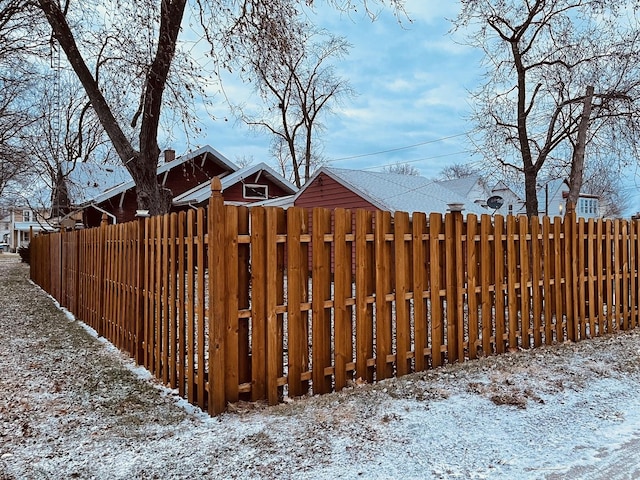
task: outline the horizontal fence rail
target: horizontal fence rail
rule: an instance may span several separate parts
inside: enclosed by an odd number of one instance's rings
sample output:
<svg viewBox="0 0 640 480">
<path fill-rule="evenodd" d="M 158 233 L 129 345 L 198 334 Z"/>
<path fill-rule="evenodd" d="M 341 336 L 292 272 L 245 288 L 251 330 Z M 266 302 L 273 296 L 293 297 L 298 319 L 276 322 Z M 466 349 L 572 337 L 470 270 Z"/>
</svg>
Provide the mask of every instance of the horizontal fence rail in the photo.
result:
<svg viewBox="0 0 640 480">
<path fill-rule="evenodd" d="M 283 397 L 337 391 L 356 381 L 370 382 L 474 358 L 565 341 L 576 341 L 638 326 L 638 279 L 639 223 L 622 220 L 584 220 L 568 214 L 564 219 L 463 215 L 384 212 L 289 208 L 224 206 L 218 183 L 214 179 L 209 207 L 92 229 L 35 236 L 31 244 L 31 278 L 78 318 L 104 336 L 192 403 L 216 415 L 238 400 L 280 402 Z"/>
</svg>

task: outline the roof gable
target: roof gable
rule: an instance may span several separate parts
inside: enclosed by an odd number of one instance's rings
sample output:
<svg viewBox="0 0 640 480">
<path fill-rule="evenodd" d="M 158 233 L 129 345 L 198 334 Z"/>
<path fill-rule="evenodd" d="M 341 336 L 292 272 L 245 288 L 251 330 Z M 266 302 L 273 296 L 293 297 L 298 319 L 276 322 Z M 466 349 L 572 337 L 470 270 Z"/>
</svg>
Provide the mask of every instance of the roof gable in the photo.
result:
<svg viewBox="0 0 640 480">
<path fill-rule="evenodd" d="M 253 183 L 257 182 L 260 178 L 268 178 L 270 182 L 274 183 L 290 195 L 295 194 L 298 190 L 296 186 L 292 184 L 266 164 L 262 162 L 243 168 L 221 178 L 221 182 L 223 191 L 241 182 Z M 205 202 L 211 196 L 211 189 L 210 182 L 205 182 L 177 196 L 173 200 L 173 204 L 177 206 L 186 205 L 196 205 Z"/>
</svg>

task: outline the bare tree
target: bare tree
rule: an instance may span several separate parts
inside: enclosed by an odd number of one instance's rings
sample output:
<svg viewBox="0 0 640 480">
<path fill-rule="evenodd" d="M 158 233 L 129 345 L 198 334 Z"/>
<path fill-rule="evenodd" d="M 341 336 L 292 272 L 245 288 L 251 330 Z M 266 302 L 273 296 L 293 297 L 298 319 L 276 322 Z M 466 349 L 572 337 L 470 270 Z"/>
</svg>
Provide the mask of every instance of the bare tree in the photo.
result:
<svg viewBox="0 0 640 480">
<path fill-rule="evenodd" d="M 26 181 L 31 169 L 31 162 L 23 147 L 23 131 L 34 121 L 28 96 L 29 91 L 37 82 L 37 74 L 30 61 L 32 55 L 40 53 L 47 43 L 38 34 L 39 20 L 28 10 L 29 0 L 0 0 L 0 197 L 8 194 L 7 190 L 8 186 L 15 186 L 18 191 Z"/>
<path fill-rule="evenodd" d="M 39 87 L 30 92 L 35 99 L 33 114 L 35 118 L 34 122 L 22 132 L 24 149 L 31 160 L 33 172 L 51 192 L 50 204 L 52 217 L 58 217 L 68 213 L 71 201 L 67 193 L 67 180 L 78 162 L 88 161 L 105 163 L 114 161 L 115 157 L 111 144 L 102 126 L 76 77 L 67 71 L 60 70 L 50 75 L 42 75 Z"/>
<path fill-rule="evenodd" d="M 420 174 L 419 170 L 414 166 L 408 163 L 395 162 L 397 163 L 383 167 L 383 172 L 400 174 L 404 175 L 419 176 Z"/>
<path fill-rule="evenodd" d="M 478 170 L 474 165 L 468 164 L 458 164 L 460 163 L 446 166 L 440 172 L 438 177 L 442 180 L 450 180 L 462 178 L 479 173 Z"/>
<path fill-rule="evenodd" d="M 527 215 L 538 215 L 536 188 L 538 174 L 543 168 L 552 169 L 574 157 L 574 149 L 599 144 L 599 149 L 586 151 L 592 155 L 637 149 L 632 141 L 640 130 L 638 121 L 640 84 L 639 55 L 640 49 L 639 24 L 623 10 L 628 2 L 602 2 L 598 0 L 537 0 L 530 2 L 486 0 L 463 0 L 461 13 L 453 24 L 459 29 L 466 28 L 470 30 L 469 43 L 483 50 L 487 69 L 487 81 L 475 95 L 476 105 L 475 120 L 485 139 L 481 149 L 485 154 L 522 173 L 524 177 Z M 582 121 L 586 96 L 591 99 L 589 116 Z M 581 123 L 588 133 L 578 140 Z M 593 96 L 585 92 L 588 86 L 594 86 Z M 621 133 L 612 135 L 615 129 Z"/>
<path fill-rule="evenodd" d="M 92 11 L 89 1 L 74 5 L 67 0 L 62 5 L 56 0 L 36 0 L 52 29 L 55 38 L 85 90 L 95 112 L 121 160 L 135 181 L 139 208 L 148 210 L 153 214 L 163 213 L 170 207 L 171 193 L 158 185 L 156 176 L 159 153 L 158 132 L 167 94 L 188 100 L 202 94 L 202 84 L 207 74 L 186 49 L 180 50 L 178 42 L 187 4 L 187 0 L 142 0 L 138 2 L 103 1 Z M 313 1 L 290 0 L 195 0 L 195 13 L 204 28 L 201 34 L 212 44 L 210 55 L 215 63 L 227 65 L 234 59 L 233 40 L 254 31 L 276 10 L 287 10 L 293 13 Z M 137 92 L 138 106 L 127 122 L 118 107 L 124 105 L 113 100 L 128 91 Z M 347 9 L 362 2 L 327 0 L 333 5 Z M 193 74 L 193 82 L 174 82 L 179 73 Z M 387 0 L 400 12 L 403 0 Z M 182 69 L 175 67 L 178 57 L 184 60 Z M 95 25 L 101 21 L 104 28 L 100 30 Z M 110 66 L 110 75 L 102 74 Z M 376 4 L 384 4 L 384 0 L 375 0 Z M 182 116 L 189 125 L 189 117 Z"/>
<path fill-rule="evenodd" d="M 320 150 L 317 141 L 317 135 L 322 129 L 321 117 L 330 113 L 333 104 L 353 93 L 347 81 L 336 76 L 332 62 L 344 57 L 348 53 L 349 45 L 345 39 L 311 27 L 285 11 L 283 17 L 271 16 L 264 22 L 265 26 L 255 35 L 243 36 L 241 60 L 245 68 L 245 78 L 249 81 L 255 80 L 255 87 L 263 103 L 256 112 L 240 107 L 235 109 L 241 119 L 249 125 L 272 134 L 272 152 L 284 173 L 290 173 L 295 184 L 299 187 L 309 179 L 314 167 L 321 163 Z"/>
</svg>

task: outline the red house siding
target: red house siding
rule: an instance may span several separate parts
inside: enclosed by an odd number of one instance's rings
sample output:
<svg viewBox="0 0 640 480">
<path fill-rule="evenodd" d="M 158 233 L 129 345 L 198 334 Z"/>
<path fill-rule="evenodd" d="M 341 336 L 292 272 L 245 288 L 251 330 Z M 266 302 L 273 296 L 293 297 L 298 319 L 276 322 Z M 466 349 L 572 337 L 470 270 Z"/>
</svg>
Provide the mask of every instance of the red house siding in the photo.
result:
<svg viewBox="0 0 640 480">
<path fill-rule="evenodd" d="M 352 191 L 342 185 L 324 173 L 320 173 L 314 180 L 295 201 L 295 206 L 306 208 L 310 209 L 314 207 L 322 207 L 330 209 L 341 208 L 354 209 L 364 209 L 372 211 L 378 210 L 378 208 Z"/>
<path fill-rule="evenodd" d="M 332 210 L 339 208 L 349 209 L 353 212 L 357 209 L 362 209 L 372 211 L 376 211 L 380 209 L 325 174 L 321 172 L 314 180 L 295 201 L 295 206 L 308 209 L 309 234 L 313 232 L 313 221 L 312 208 L 317 207 L 326 208 Z M 335 253 L 332 245 L 331 252 L 331 270 L 333 275 L 335 267 L 334 261 Z M 355 243 L 352 247 L 352 273 L 355 273 Z M 313 250 L 310 245 L 308 254 L 309 258 L 308 268 L 312 269 L 312 258 Z M 352 220 L 352 231 L 355 231 L 355 214 Z M 331 218 L 331 228 L 334 229 L 334 216 L 332 213 Z"/>
</svg>

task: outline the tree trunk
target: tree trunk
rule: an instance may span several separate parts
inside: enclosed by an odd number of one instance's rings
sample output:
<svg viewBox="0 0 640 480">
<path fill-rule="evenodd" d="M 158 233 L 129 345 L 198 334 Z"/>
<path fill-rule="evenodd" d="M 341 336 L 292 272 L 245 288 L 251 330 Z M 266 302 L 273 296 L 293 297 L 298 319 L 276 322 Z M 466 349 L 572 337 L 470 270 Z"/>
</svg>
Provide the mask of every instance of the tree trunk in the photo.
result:
<svg viewBox="0 0 640 480">
<path fill-rule="evenodd" d="M 525 182 L 525 193 L 526 215 L 530 218 L 539 215 L 537 192 L 537 171 L 532 165 L 528 168 L 525 168 L 524 172 Z"/>
<path fill-rule="evenodd" d="M 171 206 L 171 192 L 159 186 L 157 182 L 157 163 L 160 152 L 157 142 L 157 135 L 162 103 L 162 97 L 173 57 L 187 0 L 168 0 L 161 2 L 160 24 L 157 51 L 146 78 L 144 89 L 144 100 L 141 125 L 139 134 L 140 152 L 136 151 L 116 120 L 94 77 L 81 54 L 65 16 L 56 2 L 52 0 L 37 0 L 53 30 L 54 36 L 64 51 L 68 60 L 86 92 L 101 123 L 113 144 L 118 155 L 135 182 L 138 208 L 149 211 L 152 215 L 168 212 Z"/>
<path fill-rule="evenodd" d="M 574 212 L 582 185 L 586 140 L 587 133 L 591 115 L 592 103 L 594 92 L 594 86 L 587 86 L 585 96 L 583 102 L 583 111 L 580 120 L 576 144 L 573 152 L 569 182 L 569 192 L 567 200 L 567 213 Z"/>
</svg>

